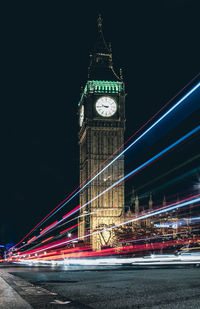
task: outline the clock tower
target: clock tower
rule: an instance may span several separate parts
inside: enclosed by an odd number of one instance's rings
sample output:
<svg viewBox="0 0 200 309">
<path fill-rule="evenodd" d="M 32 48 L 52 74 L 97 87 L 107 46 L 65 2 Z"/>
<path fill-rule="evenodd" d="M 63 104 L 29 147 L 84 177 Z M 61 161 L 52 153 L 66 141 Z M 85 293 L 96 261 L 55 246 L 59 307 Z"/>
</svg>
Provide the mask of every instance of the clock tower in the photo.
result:
<svg viewBox="0 0 200 309">
<path fill-rule="evenodd" d="M 112 246 L 114 239 L 114 234 L 113 230 L 98 232 L 105 228 L 113 226 L 121 222 L 124 214 L 124 183 L 122 183 L 95 199 L 101 193 L 122 177 L 124 176 L 124 159 L 123 155 L 84 188 L 84 181 L 92 178 L 123 150 L 125 123 L 125 87 L 121 71 L 119 77 L 116 73 L 113 67 L 111 45 L 107 45 L 104 38 L 102 30 L 102 19 L 100 15 L 98 18 L 98 35 L 96 44 L 90 56 L 90 61 L 88 71 L 88 79 L 82 93 L 79 105 L 79 118 L 80 130 L 79 134 L 80 156 L 80 187 L 83 188 L 80 195 L 80 206 L 87 205 L 80 210 L 79 229 L 79 237 L 90 242 L 93 250 L 99 250 L 103 246 Z M 96 232 L 89 239 L 82 236 Z"/>
</svg>

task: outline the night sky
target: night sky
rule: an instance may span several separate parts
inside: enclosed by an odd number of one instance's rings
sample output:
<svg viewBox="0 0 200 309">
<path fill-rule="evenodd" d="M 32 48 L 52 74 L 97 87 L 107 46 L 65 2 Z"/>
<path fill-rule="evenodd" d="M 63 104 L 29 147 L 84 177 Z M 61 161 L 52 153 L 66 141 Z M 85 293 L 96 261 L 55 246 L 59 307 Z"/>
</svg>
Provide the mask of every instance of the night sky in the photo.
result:
<svg viewBox="0 0 200 309">
<path fill-rule="evenodd" d="M 51 210 L 79 185 L 79 165 L 77 105 L 80 97 L 80 91 L 87 79 L 87 69 L 89 62 L 89 53 L 95 43 L 97 34 L 97 17 L 100 12 L 103 18 L 103 29 L 105 40 L 112 43 L 114 66 L 117 72 L 122 68 L 127 91 L 126 110 L 127 125 L 126 138 L 132 134 L 200 71 L 199 60 L 200 51 L 199 36 L 200 30 L 199 1 L 189 0 L 142 1 L 125 1 L 93 2 L 81 1 L 72 3 L 68 1 L 34 1 L 14 2 L 1 9 L 3 24 L 2 29 L 1 51 L 3 48 L 2 71 L 4 98 L 1 103 L 6 107 L 6 119 L 4 127 L 2 151 L 5 155 L 2 162 L 5 199 L 2 199 L 0 223 L 0 242 L 18 241 Z"/>
</svg>

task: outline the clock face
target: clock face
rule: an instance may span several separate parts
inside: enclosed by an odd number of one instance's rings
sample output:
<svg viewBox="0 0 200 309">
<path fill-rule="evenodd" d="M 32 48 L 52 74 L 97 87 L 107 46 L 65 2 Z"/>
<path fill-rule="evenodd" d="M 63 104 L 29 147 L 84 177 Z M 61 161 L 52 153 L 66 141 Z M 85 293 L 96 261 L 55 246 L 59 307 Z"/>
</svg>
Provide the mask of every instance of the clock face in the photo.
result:
<svg viewBox="0 0 200 309">
<path fill-rule="evenodd" d="M 96 110 L 98 113 L 100 115 L 104 117 L 110 117 L 114 115 L 117 110 L 117 105 L 115 101 L 111 97 L 105 96 L 104 97 L 100 97 L 96 102 Z"/>
<path fill-rule="evenodd" d="M 79 120 L 80 128 L 82 126 L 84 118 L 84 105 L 82 105 L 81 108 L 80 113 Z"/>
</svg>

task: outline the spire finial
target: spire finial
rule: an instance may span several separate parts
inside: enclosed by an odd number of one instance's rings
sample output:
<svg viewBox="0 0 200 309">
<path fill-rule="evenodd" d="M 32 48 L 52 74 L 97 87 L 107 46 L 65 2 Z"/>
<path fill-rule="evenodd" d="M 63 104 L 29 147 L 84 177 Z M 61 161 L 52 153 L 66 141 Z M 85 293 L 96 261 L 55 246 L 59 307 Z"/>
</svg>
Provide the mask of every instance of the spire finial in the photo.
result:
<svg viewBox="0 0 200 309">
<path fill-rule="evenodd" d="M 123 71 L 121 67 L 120 70 L 120 79 L 123 80 Z"/>
<path fill-rule="evenodd" d="M 97 19 L 98 26 L 98 30 L 101 31 L 102 29 L 102 23 L 103 19 L 102 18 L 100 13 Z"/>
</svg>

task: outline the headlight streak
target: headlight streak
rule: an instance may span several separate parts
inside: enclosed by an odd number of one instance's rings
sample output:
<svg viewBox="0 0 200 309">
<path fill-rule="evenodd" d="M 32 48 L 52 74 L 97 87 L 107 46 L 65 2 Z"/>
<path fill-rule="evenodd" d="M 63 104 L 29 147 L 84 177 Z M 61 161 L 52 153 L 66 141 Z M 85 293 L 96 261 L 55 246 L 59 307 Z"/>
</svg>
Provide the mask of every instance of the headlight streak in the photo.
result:
<svg viewBox="0 0 200 309">
<path fill-rule="evenodd" d="M 68 223 L 77 219 L 80 217 L 84 216 L 84 217 L 89 215 L 98 213 L 103 211 L 107 208 L 103 209 L 102 209 L 95 211 L 82 215 L 78 216 L 75 218 L 66 222 L 63 224 L 56 227 L 49 231 L 47 231 L 47 233 L 48 235 L 48 232 L 52 232 L 55 229 L 57 229 Z M 33 250 L 34 248 L 38 248 L 41 244 L 46 242 L 50 240 L 55 241 L 55 240 L 60 238 L 64 235 L 59 235 L 58 233 L 58 235 L 50 237 L 42 241 L 38 244 L 37 244 L 31 248 L 27 250 Z M 17 249 L 19 250 L 25 247 L 30 244 L 29 243 L 30 241 L 32 242 L 30 239 L 29 242 L 28 242 L 22 246 Z M 64 231 L 67 231 L 75 227 L 73 227 L 73 226 L 71 227 Z M 38 238 L 42 236 L 40 235 L 39 235 Z M 115 210 L 114 208 L 112 209 L 111 210 Z M 32 237 L 35 238 L 35 237 L 36 236 Z M 110 208 L 108 209 L 110 210 Z"/>
<path fill-rule="evenodd" d="M 152 163 L 159 158 L 164 154 L 171 150 L 176 146 L 181 143 L 185 140 L 190 137 L 194 134 L 198 132 L 200 130 L 200 126 L 199 126 L 194 129 L 172 144 L 150 159 L 131 172 L 126 175 L 120 179 L 112 185 L 91 200 L 80 207 L 80 205 L 76 207 L 76 208 L 66 215 L 60 220 L 56 222 L 57 223 L 53 225 L 54 228 L 58 225 L 70 215 L 70 216 L 89 204 L 101 196 L 106 192 L 110 190 L 119 184 L 123 181 L 129 178 L 141 170 L 145 167 Z M 41 236 L 39 236 L 35 238 L 35 240 L 40 237 Z M 43 229 L 42 233 L 44 231 Z"/>
<path fill-rule="evenodd" d="M 76 258 L 77 263 L 78 262 L 77 258 L 81 258 L 82 262 L 84 257 L 90 257 L 109 256 L 134 253 L 138 252 L 153 251 L 157 250 L 164 249 L 171 246 L 183 246 L 188 244 L 188 242 L 192 244 L 198 243 L 200 240 L 197 236 L 196 238 L 168 240 L 164 242 L 162 241 L 157 242 L 153 243 L 146 243 L 134 245 L 124 246 L 112 248 L 103 249 L 100 251 L 88 251 L 84 248 L 76 248 L 79 250 L 70 250 L 70 249 L 63 251 L 62 250 L 58 251 L 49 252 L 48 254 L 39 254 L 33 253 L 34 255 L 27 257 L 23 255 L 16 257 L 16 260 L 20 260 L 23 263 L 29 260 L 34 261 L 38 263 L 44 261 L 48 261 L 63 260 L 69 263 L 72 258 Z M 126 258 L 126 262 L 130 259 Z"/>
<path fill-rule="evenodd" d="M 46 240 L 41 242 L 41 243 L 34 246 L 30 249 L 28 249 L 28 251 L 29 253 L 31 249 L 31 252 L 34 248 L 37 249 L 39 245 L 40 246 L 43 243 L 51 239 L 52 238 L 52 241 L 56 238 L 56 239 L 61 237 L 60 236 L 60 235 L 53 237 L 51 237 L 47 239 Z M 177 209 L 176 208 L 176 213 L 182 211 L 184 210 L 181 208 Z M 195 204 L 197 205 L 193 205 L 192 208 L 199 206 L 199 204 Z M 158 235 L 158 238 L 163 237 L 163 235 Z M 19 250 L 23 248 L 23 247 L 27 245 L 27 244 L 23 246 L 18 249 Z M 25 250 L 24 253 L 21 254 L 26 254 L 26 252 Z M 195 229 L 194 232 L 197 231 L 199 231 Z M 103 210 L 98 210 L 100 211 L 96 211 L 99 212 Z M 75 238 L 72 241 L 77 239 Z M 135 241 L 137 240 L 133 240 L 133 242 Z M 128 241 L 129 243 L 132 241 Z M 188 209 L 186 208 L 185 208 L 183 209 Z M 168 213 L 168 211 L 165 212 Z M 97 213 L 95 212 L 94 212 L 92 213 Z M 51 241 L 52 245 L 54 243 L 52 243 Z M 47 248 L 43 249 L 46 250 L 46 249 Z M 191 205 L 190 208 L 191 210 Z M 176 234 L 178 234 L 177 232 Z M 48 245 L 50 245 L 49 243 Z"/>
<path fill-rule="evenodd" d="M 164 118 L 169 114 L 177 107 L 188 97 L 200 86 L 200 83 L 199 83 L 195 86 L 185 95 L 173 106 L 153 124 L 134 141 L 118 155 L 98 173 L 83 186 L 81 185 L 83 184 L 87 181 L 90 176 L 78 187 L 63 201 L 54 209 L 31 230 L 27 235 L 14 246 L 11 249 L 16 247 L 35 230 L 42 224 L 61 209 L 68 203 L 78 194 L 90 183 L 96 178 L 106 169 L 112 164 L 121 156 L 135 144 L 146 134 L 154 127 Z M 150 119 L 133 135 L 116 151 L 114 153 L 111 157 L 116 153 L 131 139 L 139 132 L 152 120 L 174 99 L 189 85 L 200 75 L 200 73 L 199 73 L 180 91 L 171 99 Z M 110 159 L 110 156 L 106 161 L 102 163 L 102 165 Z M 95 171 L 96 173 L 96 170 L 91 174 L 91 177 Z"/>
<path fill-rule="evenodd" d="M 184 209 L 182 208 L 177 209 L 176 211 L 174 210 L 173 212 L 176 212 L 176 215 L 184 211 L 191 210 L 192 208 L 196 208 L 196 207 L 200 206 L 200 204 L 198 203 L 194 205 L 190 205 L 190 207 L 188 204 L 188 207 L 184 207 Z M 163 215 L 159 215 L 159 218 L 163 218 Z M 165 217 L 165 214 L 164 215 Z"/>
<path fill-rule="evenodd" d="M 194 222 L 195 223 L 200 221 L 200 217 L 193 217 L 191 218 L 187 218 L 179 219 L 175 221 L 171 221 L 165 222 L 161 224 L 157 223 L 154 224 L 154 226 L 159 227 L 159 226 L 161 227 L 163 226 L 175 228 L 182 226 L 188 225 L 189 222 L 190 224 Z"/>
<path fill-rule="evenodd" d="M 50 237 L 42 241 L 41 243 L 44 243 L 54 238 L 53 236 L 51 237 Z"/>
<path fill-rule="evenodd" d="M 30 244 L 36 237 L 37 236 L 33 236 L 30 240 L 28 240 L 27 244 Z"/>
<path fill-rule="evenodd" d="M 107 209 L 111 210 L 115 210 L 115 208 L 109 209 L 111 208 L 103 208 L 105 209 L 100 209 L 96 211 L 91 212 L 83 215 L 80 215 L 66 222 L 65 223 L 58 226 L 52 228 L 52 230 L 45 232 L 48 234 L 50 232 L 55 231 L 53 230 L 58 229 L 63 226 L 81 217 L 84 217 L 89 215 L 98 213 L 103 211 Z M 52 241 L 56 239 L 60 238 L 64 235 L 59 235 L 59 234 L 54 237 L 50 237 L 47 239 L 36 245 L 32 247 L 32 249 L 37 248 L 41 244 L 51 239 L 52 239 Z M 19 250 L 29 245 L 28 241 L 27 243 L 17 249 Z M 180 209 L 176 211 L 176 213 L 184 210 L 182 209 Z M 36 238 L 39 238 L 44 235 L 40 235 Z M 194 205 L 196 206 L 192 206 L 192 208 L 197 206 L 199 205 Z M 69 230 L 73 228 L 75 227 L 70 227 Z M 34 239 L 34 240 L 35 241 L 37 239 Z M 191 210 L 191 205 L 190 208 Z M 36 237 L 32 237 L 34 238 Z"/>
<path fill-rule="evenodd" d="M 136 243 L 142 241 L 147 241 L 152 240 L 169 237 L 169 236 L 173 236 L 173 233 L 170 233 L 166 234 L 158 234 L 158 235 L 146 238 L 145 236 L 145 238 L 133 239 L 128 239 L 118 242 L 114 243 L 114 245 L 115 245 L 119 244 L 118 245 L 126 243 Z M 182 231 L 184 232 L 177 232 L 176 235 L 186 234 L 186 231 Z M 195 232 L 200 231 L 200 229 L 194 229 L 193 232 Z M 187 231 L 188 234 L 191 232 Z"/>
<path fill-rule="evenodd" d="M 92 259 L 88 258 L 87 259 L 87 255 L 81 258 L 74 257 L 67 258 L 60 256 L 51 257 L 55 259 L 54 260 L 46 258 L 38 260 L 37 259 L 29 260 L 25 259 L 21 259 L 14 263 L 21 264 L 34 265 L 42 264 L 53 265 L 80 266 L 103 266 L 124 265 L 122 264 L 129 265 L 139 266 L 160 265 L 158 266 L 165 265 L 178 265 L 199 264 L 200 260 L 200 251 L 197 252 L 179 252 L 179 254 L 152 254 L 149 256 L 138 257 L 124 258 L 119 257 L 105 258 L 99 258 L 99 257 L 95 259 L 96 256 L 92 255 Z M 160 244 L 160 247 L 163 248 L 162 244 Z"/>
<path fill-rule="evenodd" d="M 74 229 L 74 228 L 79 226 L 79 222 L 78 224 L 75 224 L 75 225 L 64 230 L 59 233 L 60 234 L 62 234 L 70 230 Z"/>
<path fill-rule="evenodd" d="M 168 152 L 191 136 L 196 133 L 200 130 L 200 126 L 197 126 L 197 127 L 169 146 L 150 159 L 145 162 L 135 169 L 120 179 L 109 187 L 93 198 L 88 202 L 81 206 L 80 209 L 81 209 L 89 204 L 90 204 L 105 193 L 121 183 L 123 181 L 133 176 L 140 171 L 155 161 Z M 74 213 L 76 212 L 75 210 Z"/>
<path fill-rule="evenodd" d="M 200 154 L 199 154 L 195 156 L 186 161 L 172 169 L 168 171 L 160 176 L 157 177 L 141 186 L 137 188 L 136 189 L 137 192 L 149 185 L 163 178 L 164 177 L 168 176 L 169 174 L 192 162 L 200 158 Z"/>
<path fill-rule="evenodd" d="M 53 231 L 62 227 L 62 226 L 67 224 L 81 217 L 89 216 L 89 215 L 98 213 L 104 211 L 105 211 L 106 208 L 102 209 L 85 214 L 80 215 L 70 220 L 69 220 L 63 224 L 52 226 L 52 228 L 47 230 L 44 234 L 41 234 L 30 239 L 27 243 L 17 249 L 19 250 L 26 247 L 26 246 L 35 241 L 41 237 Z M 64 235 L 59 235 L 59 234 L 54 237 L 53 236 L 43 241 L 40 242 L 43 243 L 51 239 L 53 239 L 52 240 L 56 238 L 56 239 L 61 237 Z M 73 227 L 70 227 L 66 230 L 72 230 L 70 229 L 75 228 L 75 226 L 71 226 Z M 64 219 L 60 220 L 60 222 L 64 221 L 64 220 L 66 216 L 67 215 L 63 216 Z M 110 209 L 110 208 L 107 209 L 111 210 L 115 210 L 115 208 Z M 74 208 L 77 209 L 77 207 L 80 207 L 80 205 Z M 37 246 L 41 245 L 39 244 L 35 245 Z M 41 232 L 42 233 L 44 230 L 41 231 Z M 79 224 L 75 225 L 78 226 Z M 35 247 L 34 245 L 33 249 Z M 61 232 L 60 234 L 62 234 Z"/>
<path fill-rule="evenodd" d="M 151 190 L 144 193 L 145 194 L 140 195 L 140 200 L 142 200 L 144 198 L 148 197 L 150 193 L 154 193 L 159 191 L 164 188 L 177 182 L 184 179 L 185 178 L 193 174 L 198 172 L 200 169 L 200 167 L 198 167 L 179 176 L 178 176 L 175 178 L 167 182 L 166 182 L 162 185 L 155 187 L 157 188 L 152 188 Z"/>
<path fill-rule="evenodd" d="M 67 224 L 77 219 L 82 216 L 78 216 L 58 226 L 54 227 L 50 230 L 48 231 L 44 234 L 45 235 L 49 233 L 50 232 L 55 231 L 53 230 L 58 229 Z M 42 241 L 40 242 L 42 243 L 37 244 L 30 249 L 32 249 L 36 248 L 41 245 L 41 244 L 50 240 L 51 239 L 52 241 L 58 238 L 64 237 L 62 236 L 64 235 L 59 235 L 58 233 L 58 235 L 50 237 Z M 22 250 L 20 249 L 24 248 L 32 242 L 32 239 L 30 239 L 27 243 L 20 247 L 18 247 L 18 250 Z M 38 235 L 36 238 L 36 236 L 32 237 L 34 238 L 34 241 L 41 237 L 42 236 L 44 236 L 42 235 Z M 92 212 L 94 213 L 96 213 L 102 211 L 104 210 L 99 210 L 95 212 Z M 93 214 L 91 213 L 87 213 L 89 214 L 85 214 L 84 216 L 89 216 L 87 215 Z M 71 226 L 70 230 L 72 228 Z"/>
<path fill-rule="evenodd" d="M 159 209 L 155 211 L 150 212 L 144 215 L 139 216 L 130 220 L 120 223 L 114 226 L 110 227 L 97 231 L 93 232 L 83 236 L 72 239 L 74 240 L 72 241 L 77 240 L 90 237 L 90 236 L 95 235 L 101 233 L 105 231 L 111 230 L 118 227 L 128 224 L 128 223 L 137 222 L 137 221 L 152 217 L 156 215 L 171 211 L 172 210 L 187 206 L 187 205 L 192 204 L 194 204 L 200 201 L 200 194 L 197 195 L 192 197 L 190 197 L 179 202 L 173 203 L 175 204 L 168 205 Z M 67 244 L 71 243 L 72 242 L 71 240 L 67 240 L 67 241 L 60 242 L 59 244 L 52 245 L 48 247 L 42 248 L 38 250 L 35 251 L 35 254 L 36 253 L 54 248 Z M 28 252 L 27 250 L 26 254 L 30 254 L 29 250 Z"/>
<path fill-rule="evenodd" d="M 43 234 L 43 231 L 49 232 L 48 231 L 48 228 L 52 226 L 52 227 L 56 227 L 58 225 L 69 216 L 73 215 L 74 214 L 78 211 L 94 201 L 108 191 L 112 189 L 123 181 L 133 176 L 140 171 L 144 169 L 144 168 L 152 163 L 181 143 L 186 140 L 190 137 L 196 133 L 200 130 L 200 126 L 197 126 L 197 127 L 185 135 L 169 146 L 138 167 L 120 179 L 91 200 L 80 207 L 80 205 L 75 208 L 75 209 L 71 211 L 61 219 L 62 220 L 57 221 L 48 227 L 41 232 L 42 234 L 36 237 L 34 240 L 38 239 L 40 236 L 45 234 L 45 232 Z"/>
<path fill-rule="evenodd" d="M 57 225 L 58 221 L 56 221 L 44 229 L 40 232 L 40 235 L 43 236 L 43 234 L 51 229 L 56 225 Z"/>
<path fill-rule="evenodd" d="M 44 229 L 40 232 L 40 235 L 36 236 L 34 236 L 34 241 L 38 240 L 39 238 L 47 234 L 49 233 L 47 232 L 52 232 L 57 226 L 60 222 L 64 221 L 65 219 L 73 214 L 72 212 L 75 210 L 79 210 L 80 206 L 79 204 L 77 207 L 75 207 L 73 211 L 71 211 L 65 215 L 64 215 L 60 221 L 57 221 L 53 223 Z M 29 244 L 28 242 L 22 246 L 18 248 L 18 250 L 23 248 L 27 246 Z"/>
<path fill-rule="evenodd" d="M 109 163 L 102 169 L 91 179 L 83 186 L 61 206 L 54 212 L 54 214 L 58 212 L 61 209 L 68 203 L 78 194 L 87 186 L 101 174 L 111 165 L 117 160 L 133 146 L 140 140 L 158 124 L 160 123 L 162 119 L 163 119 L 167 116 L 175 109 L 199 87 L 200 87 L 200 82 L 194 87 L 185 95 L 174 105 L 166 112 L 154 123 L 144 132 L 137 138 L 118 155 Z M 106 192 L 108 191 L 104 191 L 104 193 Z M 119 184 L 121 182 L 120 180 Z M 124 179 L 125 180 L 127 177 Z M 80 208 L 81 209 L 83 206 Z M 50 215 L 49 218 L 51 217 Z"/>
</svg>

